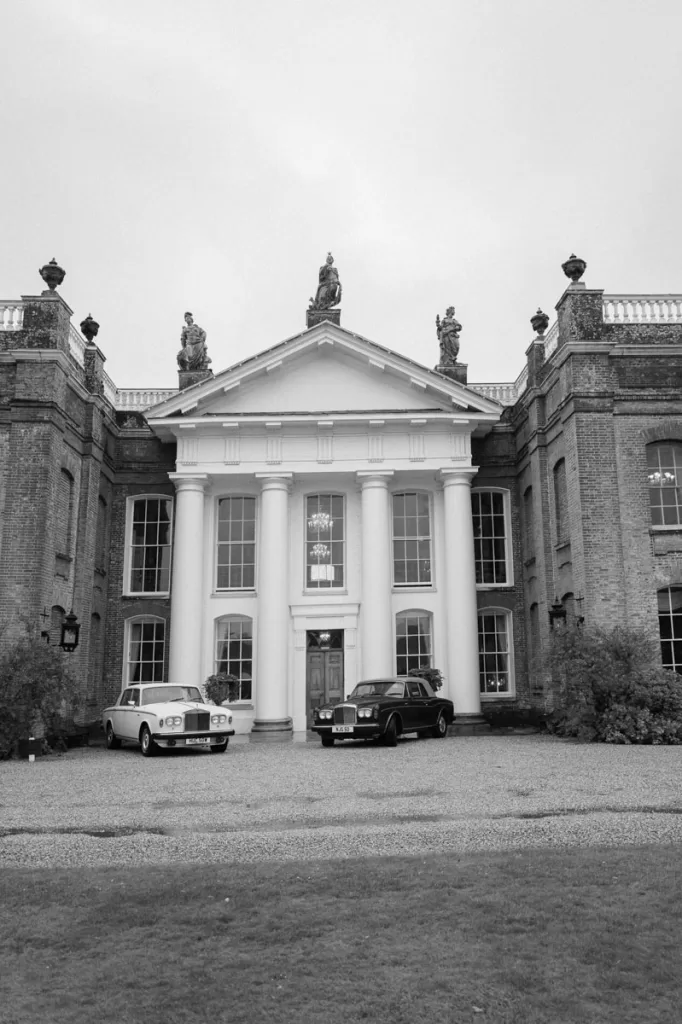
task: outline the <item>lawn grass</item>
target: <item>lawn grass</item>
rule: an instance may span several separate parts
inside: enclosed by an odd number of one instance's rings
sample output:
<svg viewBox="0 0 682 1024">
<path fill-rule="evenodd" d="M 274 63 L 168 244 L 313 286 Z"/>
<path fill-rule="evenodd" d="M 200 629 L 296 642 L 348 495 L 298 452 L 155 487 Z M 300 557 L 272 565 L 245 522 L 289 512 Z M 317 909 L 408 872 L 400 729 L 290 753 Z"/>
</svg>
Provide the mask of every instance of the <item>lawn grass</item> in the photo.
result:
<svg viewBox="0 0 682 1024">
<path fill-rule="evenodd" d="M 54 870 L 5 869 L 0 878 L 0 1018 L 4 1024 L 110 1024 L 192 1024 L 196 1022 L 334 1024 L 366 1021 L 396 1024 L 457 1024 L 470 1021 L 529 1024 L 680 1021 L 682 924 L 681 847 L 664 847 L 517 852 L 281 864 L 140 867 Z"/>
</svg>

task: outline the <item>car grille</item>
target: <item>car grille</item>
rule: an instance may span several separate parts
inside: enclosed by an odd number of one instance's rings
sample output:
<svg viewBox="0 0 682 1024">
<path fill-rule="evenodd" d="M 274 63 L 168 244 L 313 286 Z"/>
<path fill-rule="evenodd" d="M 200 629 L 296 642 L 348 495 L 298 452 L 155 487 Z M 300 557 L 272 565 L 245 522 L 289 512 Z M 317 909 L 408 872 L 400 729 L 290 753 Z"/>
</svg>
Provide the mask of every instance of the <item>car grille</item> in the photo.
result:
<svg viewBox="0 0 682 1024">
<path fill-rule="evenodd" d="M 356 708 L 352 706 L 346 706 L 345 705 L 334 708 L 334 724 L 356 724 Z"/>
<path fill-rule="evenodd" d="M 189 732 L 196 731 L 209 730 L 210 726 L 210 714 L 206 712 L 189 712 L 185 714 L 185 731 Z"/>
</svg>

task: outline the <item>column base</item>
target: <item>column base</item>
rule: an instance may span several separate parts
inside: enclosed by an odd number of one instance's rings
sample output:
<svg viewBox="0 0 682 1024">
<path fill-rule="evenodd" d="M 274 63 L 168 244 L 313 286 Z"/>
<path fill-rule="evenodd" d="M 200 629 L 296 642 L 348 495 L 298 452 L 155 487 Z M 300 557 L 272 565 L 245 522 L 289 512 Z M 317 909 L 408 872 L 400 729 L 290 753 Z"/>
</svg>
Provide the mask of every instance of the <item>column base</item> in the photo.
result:
<svg viewBox="0 0 682 1024">
<path fill-rule="evenodd" d="M 456 713 L 453 722 L 448 729 L 448 735 L 459 736 L 485 734 L 491 732 L 491 726 L 484 716 L 480 713 Z"/>
<path fill-rule="evenodd" d="M 293 723 L 291 718 L 285 718 L 274 720 L 255 720 L 250 735 L 251 742 L 258 741 L 267 742 L 290 741 L 293 737 Z"/>
</svg>

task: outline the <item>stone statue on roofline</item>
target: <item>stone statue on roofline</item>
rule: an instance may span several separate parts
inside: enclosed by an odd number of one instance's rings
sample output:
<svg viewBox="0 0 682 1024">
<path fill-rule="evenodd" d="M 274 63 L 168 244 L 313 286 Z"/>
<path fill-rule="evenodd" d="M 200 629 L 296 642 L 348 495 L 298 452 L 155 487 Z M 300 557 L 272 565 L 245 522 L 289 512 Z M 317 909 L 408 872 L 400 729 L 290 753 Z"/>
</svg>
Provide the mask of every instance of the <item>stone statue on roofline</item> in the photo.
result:
<svg viewBox="0 0 682 1024">
<path fill-rule="evenodd" d="M 460 346 L 459 334 L 462 328 L 461 324 L 454 318 L 455 308 L 452 306 L 447 308 L 443 321 L 437 314 L 436 321 L 436 327 L 440 348 L 439 366 L 452 366 L 456 364 Z"/>
<path fill-rule="evenodd" d="M 211 361 L 207 354 L 206 341 L 206 332 L 194 322 L 192 313 L 186 312 L 184 316 L 186 325 L 182 328 L 181 337 L 182 347 L 177 356 L 178 367 L 183 371 L 196 371 L 207 370 Z"/>
<path fill-rule="evenodd" d="M 318 310 L 329 309 L 339 304 L 341 300 L 342 289 L 337 268 L 333 266 L 334 259 L 330 251 L 324 264 L 319 271 L 319 282 L 315 298 L 311 297 L 309 309 L 314 309 Z"/>
</svg>

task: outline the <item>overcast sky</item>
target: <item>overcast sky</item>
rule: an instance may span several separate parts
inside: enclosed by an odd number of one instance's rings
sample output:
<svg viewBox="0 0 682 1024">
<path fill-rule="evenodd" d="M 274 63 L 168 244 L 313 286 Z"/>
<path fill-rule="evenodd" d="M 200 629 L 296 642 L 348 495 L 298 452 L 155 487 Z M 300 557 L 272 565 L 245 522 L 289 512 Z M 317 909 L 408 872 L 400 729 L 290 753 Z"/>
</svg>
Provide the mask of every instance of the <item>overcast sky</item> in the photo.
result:
<svg viewBox="0 0 682 1024">
<path fill-rule="evenodd" d="M 676 0 L 177 0 L 8 0 L 3 9 L 0 122 L 1 231 L 0 299 L 42 291 L 37 268 L 54 256 L 68 272 L 60 293 L 73 309 L 76 325 L 89 311 L 101 324 L 98 342 L 107 358 L 106 369 L 118 387 L 177 387 L 176 357 L 185 309 L 205 330 L 215 372 L 300 331 L 327 251 L 332 250 L 344 288 L 341 325 L 432 367 L 438 358 L 434 319 L 453 303 L 463 327 L 460 356 L 472 381 L 512 381 L 522 368 L 537 305 L 550 314 L 567 284 L 559 266 L 573 251 L 587 260 L 586 284 L 610 292 L 682 292 L 682 2 Z"/>
</svg>

